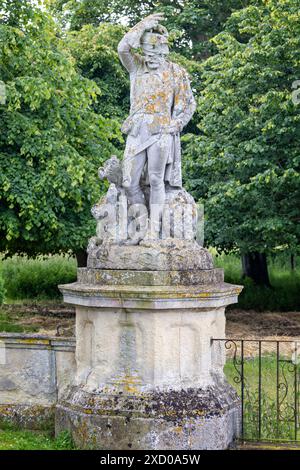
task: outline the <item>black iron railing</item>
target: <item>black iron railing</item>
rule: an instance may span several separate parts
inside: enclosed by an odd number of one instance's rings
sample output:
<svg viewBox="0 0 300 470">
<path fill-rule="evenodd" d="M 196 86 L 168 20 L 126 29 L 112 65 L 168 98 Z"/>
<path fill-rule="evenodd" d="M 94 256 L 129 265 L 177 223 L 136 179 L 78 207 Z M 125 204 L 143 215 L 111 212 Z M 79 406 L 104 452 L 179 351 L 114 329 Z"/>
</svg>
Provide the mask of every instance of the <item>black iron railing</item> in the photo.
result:
<svg viewBox="0 0 300 470">
<path fill-rule="evenodd" d="M 213 345 L 217 342 L 224 347 L 226 354 L 226 361 L 224 370 L 228 380 L 236 389 L 241 399 L 241 439 L 245 440 L 266 441 L 300 441 L 300 424 L 299 420 L 300 412 L 299 406 L 300 400 L 300 341 L 240 339 L 213 339 Z"/>
</svg>

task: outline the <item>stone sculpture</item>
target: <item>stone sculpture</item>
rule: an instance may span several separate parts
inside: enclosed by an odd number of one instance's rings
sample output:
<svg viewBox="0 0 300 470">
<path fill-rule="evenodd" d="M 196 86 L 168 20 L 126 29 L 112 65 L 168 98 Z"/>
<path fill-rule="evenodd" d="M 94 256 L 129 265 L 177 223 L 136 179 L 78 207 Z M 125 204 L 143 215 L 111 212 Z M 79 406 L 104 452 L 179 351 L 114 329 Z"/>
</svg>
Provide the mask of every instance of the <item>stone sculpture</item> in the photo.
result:
<svg viewBox="0 0 300 470">
<path fill-rule="evenodd" d="M 99 177 L 111 182 L 107 193 L 91 211 L 97 222 L 97 234 L 89 243 L 87 268 L 79 268 L 77 283 L 60 286 L 65 302 L 76 306 L 76 373 L 72 387 L 61 397 L 56 410 L 56 433 L 68 428 L 79 448 L 125 449 L 225 449 L 239 432 L 239 399 L 225 379 L 223 369 L 226 351 L 211 339 L 225 337 L 225 306 L 236 302 L 241 287 L 224 283 L 223 270 L 214 268 L 211 253 L 200 245 L 196 236 L 197 222 L 197 209 L 194 199 L 181 186 L 180 132 L 194 112 L 195 104 L 186 71 L 168 61 L 167 31 L 160 23 L 163 15 L 157 14 L 144 19 L 125 35 L 118 47 L 121 60 L 130 73 L 131 87 L 131 111 L 122 128 L 128 137 L 122 162 L 113 155 L 99 170 Z M 135 48 L 142 48 L 142 56 Z"/>
<path fill-rule="evenodd" d="M 195 110 L 195 102 L 186 71 L 182 67 L 167 60 L 167 56 L 169 52 L 167 30 L 158 23 L 164 17 L 157 13 L 144 19 L 128 32 L 121 41 L 118 47 L 119 58 L 130 74 L 131 90 L 131 105 L 130 114 L 123 124 L 122 129 L 127 136 L 123 170 L 123 186 L 126 190 L 130 203 L 143 204 L 145 200 L 140 184 L 141 177 L 146 164 L 151 191 L 150 196 L 150 204 L 165 204 L 165 185 L 169 183 L 170 187 L 182 188 L 181 169 L 180 140 L 179 135 L 183 128 L 190 120 Z M 134 52 L 140 46 L 143 50 L 144 56 Z"/>
<path fill-rule="evenodd" d="M 180 250 L 183 258 L 195 250 L 199 253 L 199 247 L 195 245 L 197 225 L 197 209 L 194 199 L 182 186 L 180 133 L 191 118 L 195 110 L 195 102 L 187 73 L 182 67 L 169 61 L 168 34 L 167 29 L 158 23 L 164 18 L 160 13 L 149 16 L 140 22 L 125 35 L 119 44 L 118 51 L 121 61 L 130 74 L 131 89 L 130 93 L 131 101 L 130 114 L 123 124 L 122 129 L 127 136 L 126 146 L 123 161 L 119 161 L 116 156 L 112 156 L 99 171 L 99 179 L 107 179 L 111 184 L 107 193 L 91 211 L 97 222 L 97 236 L 91 239 L 88 247 L 90 267 L 108 267 L 105 263 L 106 252 L 114 253 L 117 249 L 119 259 L 123 262 L 123 253 L 127 260 L 131 250 L 125 246 L 140 245 L 141 261 L 138 265 L 145 267 L 145 257 L 151 262 L 151 251 L 157 244 L 171 247 Z M 139 47 L 144 54 L 136 52 Z M 194 258 L 199 261 L 199 255 Z M 123 244 L 122 250 L 118 249 Z"/>
</svg>

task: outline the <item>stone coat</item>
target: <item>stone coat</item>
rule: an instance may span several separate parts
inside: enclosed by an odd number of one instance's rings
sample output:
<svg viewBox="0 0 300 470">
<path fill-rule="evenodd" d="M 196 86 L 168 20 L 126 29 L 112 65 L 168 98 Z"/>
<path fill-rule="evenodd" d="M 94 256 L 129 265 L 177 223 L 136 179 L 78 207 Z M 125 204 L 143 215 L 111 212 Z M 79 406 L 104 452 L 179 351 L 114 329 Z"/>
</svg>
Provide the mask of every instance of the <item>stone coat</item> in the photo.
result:
<svg viewBox="0 0 300 470">
<path fill-rule="evenodd" d="M 180 133 L 185 125 L 189 122 L 195 110 L 196 106 L 187 73 L 182 67 L 166 60 L 158 70 L 149 70 L 145 63 L 144 57 L 132 50 L 140 46 L 140 39 L 143 32 L 136 27 L 126 34 L 119 44 L 118 51 L 121 62 L 129 72 L 131 85 L 130 96 L 131 105 L 130 114 L 123 124 L 122 131 L 128 135 L 124 158 L 126 168 L 126 159 L 132 158 L 159 140 L 162 134 L 168 134 L 170 126 L 175 126 L 177 132 L 172 134 L 172 142 L 170 146 L 170 152 L 164 180 L 169 182 L 171 186 L 182 187 Z M 146 130 L 140 128 L 146 121 Z"/>
</svg>

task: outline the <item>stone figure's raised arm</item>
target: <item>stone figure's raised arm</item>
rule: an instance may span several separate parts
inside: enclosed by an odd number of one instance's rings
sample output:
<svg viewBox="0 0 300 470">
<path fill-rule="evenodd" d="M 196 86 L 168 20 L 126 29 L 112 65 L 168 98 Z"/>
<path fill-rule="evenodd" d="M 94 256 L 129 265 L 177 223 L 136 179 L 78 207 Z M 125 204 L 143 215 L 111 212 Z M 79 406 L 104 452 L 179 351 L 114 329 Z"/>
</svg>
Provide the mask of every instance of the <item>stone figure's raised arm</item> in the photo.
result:
<svg viewBox="0 0 300 470">
<path fill-rule="evenodd" d="M 122 63 L 129 73 L 131 73 L 135 71 L 140 56 L 132 50 L 140 47 L 140 42 L 144 32 L 158 27 L 160 21 L 164 19 L 163 15 L 158 13 L 149 16 L 145 18 L 134 26 L 129 32 L 124 35 L 118 46 L 118 51 L 119 57 Z"/>
</svg>

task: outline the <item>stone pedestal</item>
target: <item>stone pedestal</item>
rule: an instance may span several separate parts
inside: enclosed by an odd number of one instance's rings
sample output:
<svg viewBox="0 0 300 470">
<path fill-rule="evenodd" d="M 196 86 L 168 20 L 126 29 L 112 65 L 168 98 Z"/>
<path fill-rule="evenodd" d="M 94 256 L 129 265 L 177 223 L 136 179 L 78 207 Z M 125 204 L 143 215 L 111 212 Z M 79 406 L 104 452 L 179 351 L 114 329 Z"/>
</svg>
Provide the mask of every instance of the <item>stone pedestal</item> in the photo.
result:
<svg viewBox="0 0 300 470">
<path fill-rule="evenodd" d="M 238 397 L 224 378 L 223 369 L 225 355 L 221 347 L 212 345 L 211 338 L 225 338 L 225 306 L 236 302 L 240 287 L 223 283 L 223 271 L 209 266 L 205 269 L 144 271 L 140 270 L 86 268 L 78 270 L 78 282 L 60 287 L 66 303 L 76 305 L 76 351 L 77 369 L 74 384 L 58 405 L 56 415 L 56 430 L 70 429 L 75 441 L 80 448 L 117 449 L 226 449 L 238 432 L 240 407 Z"/>
</svg>

